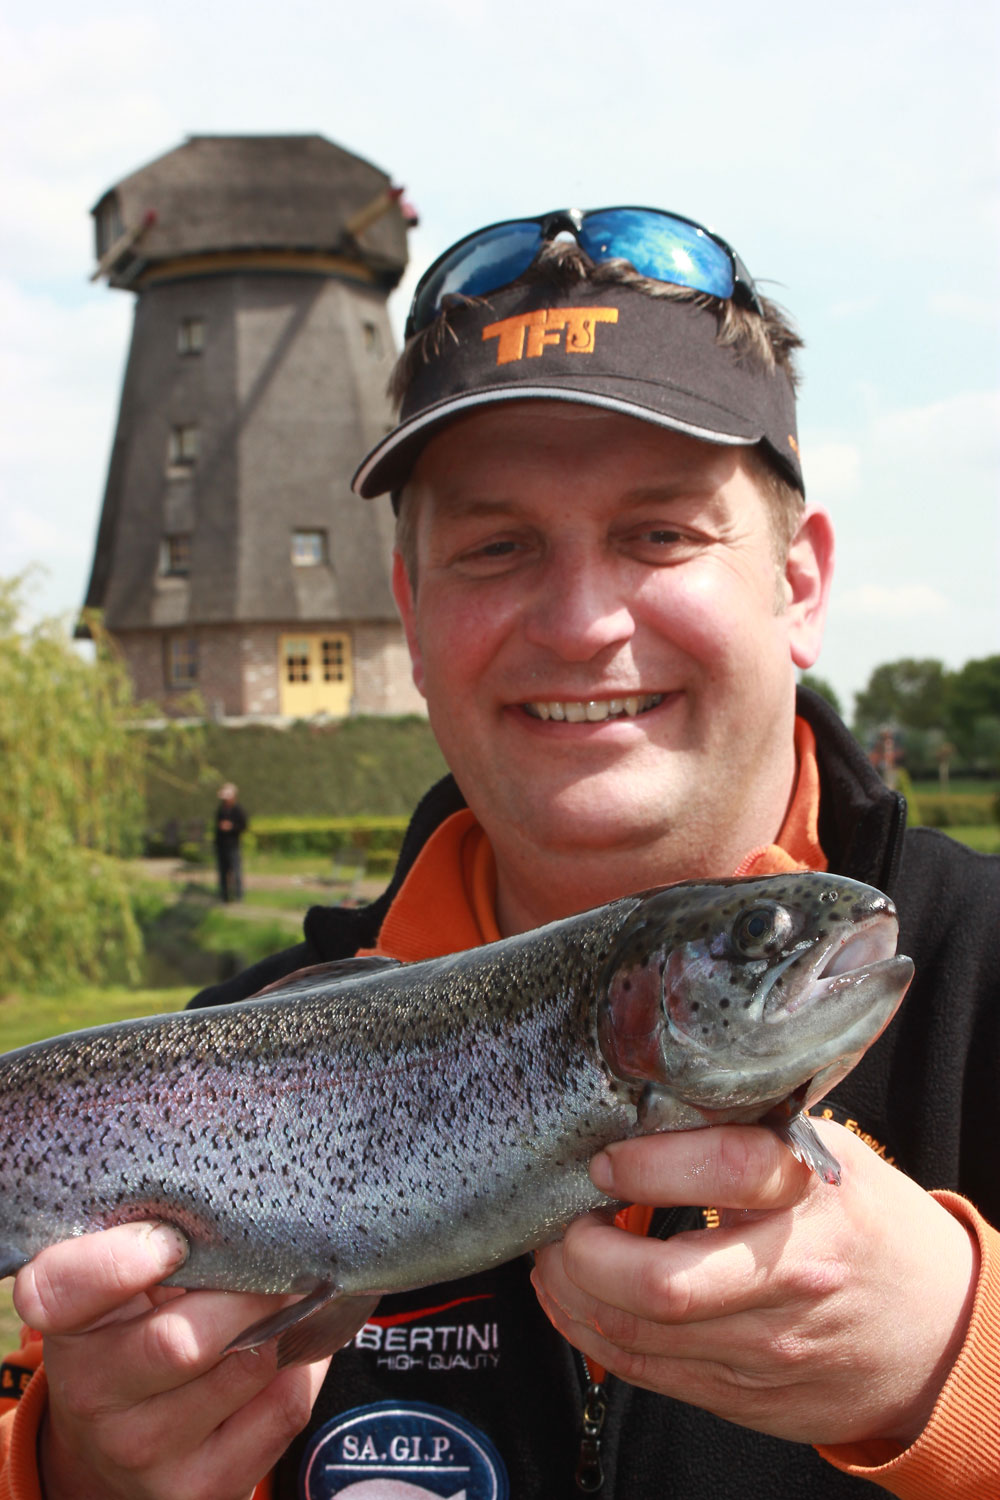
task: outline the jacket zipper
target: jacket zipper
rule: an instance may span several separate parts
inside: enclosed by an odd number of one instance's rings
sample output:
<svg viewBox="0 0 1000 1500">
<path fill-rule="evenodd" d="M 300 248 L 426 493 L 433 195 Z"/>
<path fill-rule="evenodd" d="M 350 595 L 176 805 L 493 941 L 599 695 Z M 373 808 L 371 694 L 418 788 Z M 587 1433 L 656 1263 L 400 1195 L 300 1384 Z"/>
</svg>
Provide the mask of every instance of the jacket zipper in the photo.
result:
<svg viewBox="0 0 1000 1500">
<path fill-rule="evenodd" d="M 594 1379 L 586 1359 L 581 1354 L 580 1358 L 586 1382 L 584 1398 L 581 1434 L 576 1468 L 574 1477 L 577 1488 L 586 1494 L 594 1494 L 604 1486 L 604 1475 L 601 1450 L 603 1429 L 607 1413 L 607 1395 L 603 1382 Z"/>
<path fill-rule="evenodd" d="M 608 1399 L 607 1390 L 603 1379 L 595 1379 L 590 1363 L 582 1353 L 575 1351 L 583 1374 L 584 1394 L 581 1432 L 576 1469 L 574 1477 L 577 1488 L 586 1494 L 595 1494 L 603 1488 L 605 1478 L 602 1455 L 603 1431 L 607 1415 Z M 685 1226 L 686 1219 L 698 1211 L 681 1206 L 665 1211 L 662 1221 L 653 1233 L 655 1238 L 664 1240 Z"/>
</svg>

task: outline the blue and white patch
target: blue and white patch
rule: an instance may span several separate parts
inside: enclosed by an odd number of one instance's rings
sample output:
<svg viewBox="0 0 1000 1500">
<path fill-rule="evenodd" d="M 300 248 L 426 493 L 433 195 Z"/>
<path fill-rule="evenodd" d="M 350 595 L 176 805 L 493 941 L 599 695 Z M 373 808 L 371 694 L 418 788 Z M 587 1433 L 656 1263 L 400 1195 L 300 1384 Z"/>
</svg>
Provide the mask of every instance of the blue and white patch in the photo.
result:
<svg viewBox="0 0 1000 1500">
<path fill-rule="evenodd" d="M 303 1500 L 427 1500 L 509 1500 L 509 1482 L 504 1462 L 486 1434 L 452 1412 L 426 1403 L 386 1401 L 344 1412 L 323 1426 L 311 1439 L 301 1464 L 299 1493 Z"/>
</svg>

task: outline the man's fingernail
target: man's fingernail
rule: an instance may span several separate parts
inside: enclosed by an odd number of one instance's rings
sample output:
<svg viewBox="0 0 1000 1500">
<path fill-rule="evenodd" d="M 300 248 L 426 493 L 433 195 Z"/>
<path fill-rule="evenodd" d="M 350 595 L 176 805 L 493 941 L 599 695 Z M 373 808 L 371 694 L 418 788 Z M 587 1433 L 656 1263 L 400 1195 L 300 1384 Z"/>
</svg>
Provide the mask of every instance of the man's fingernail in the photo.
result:
<svg viewBox="0 0 1000 1500">
<path fill-rule="evenodd" d="M 189 1247 L 185 1237 L 175 1226 L 165 1223 L 153 1225 L 149 1232 L 149 1242 L 164 1268 L 165 1272 L 173 1269 L 187 1259 Z"/>
<path fill-rule="evenodd" d="M 590 1172 L 591 1180 L 598 1189 L 609 1194 L 613 1194 L 614 1182 L 614 1177 L 611 1159 L 608 1153 L 602 1151 L 590 1163 Z"/>
</svg>

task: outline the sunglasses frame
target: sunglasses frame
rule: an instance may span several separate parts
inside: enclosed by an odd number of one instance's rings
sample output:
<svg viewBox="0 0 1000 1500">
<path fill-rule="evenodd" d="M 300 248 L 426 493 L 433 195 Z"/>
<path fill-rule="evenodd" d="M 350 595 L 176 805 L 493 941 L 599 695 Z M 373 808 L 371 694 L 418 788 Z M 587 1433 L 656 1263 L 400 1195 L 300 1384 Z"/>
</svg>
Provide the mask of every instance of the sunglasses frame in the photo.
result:
<svg viewBox="0 0 1000 1500">
<path fill-rule="evenodd" d="M 563 232 L 568 232 L 580 243 L 579 235 L 586 220 L 593 215 L 620 212 L 642 212 L 686 225 L 706 236 L 728 256 L 732 268 L 733 286 L 729 299 L 764 316 L 764 310 L 752 278 L 738 254 L 721 235 L 685 215 L 643 205 L 615 205 L 607 208 L 591 209 L 565 208 L 538 215 L 501 220 L 478 228 L 455 242 L 439 255 L 421 276 L 412 298 L 405 329 L 406 340 L 428 327 L 443 309 L 439 306 L 421 321 L 417 323 L 417 306 L 425 287 L 442 265 L 464 246 L 492 231 L 517 224 L 534 224 L 540 227 L 539 245 L 524 269 L 531 265 L 541 249 Z M 512 283 L 508 281 L 488 289 L 486 295 Z M 687 285 L 687 283 L 668 283 L 665 278 L 651 278 L 668 284 Z"/>
</svg>

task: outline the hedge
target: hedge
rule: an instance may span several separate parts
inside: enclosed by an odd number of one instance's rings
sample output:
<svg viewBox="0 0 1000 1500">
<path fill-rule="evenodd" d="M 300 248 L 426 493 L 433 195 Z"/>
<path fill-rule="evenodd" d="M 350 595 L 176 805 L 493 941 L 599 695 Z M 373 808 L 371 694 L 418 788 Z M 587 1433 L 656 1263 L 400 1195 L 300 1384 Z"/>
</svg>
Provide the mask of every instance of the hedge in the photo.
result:
<svg viewBox="0 0 1000 1500">
<path fill-rule="evenodd" d="M 257 852 L 287 854 L 320 853 L 332 856 L 345 849 L 358 849 L 369 855 L 398 855 L 409 820 L 405 817 L 360 816 L 356 817 L 320 817 L 263 816 L 253 819 L 250 826 Z"/>
<path fill-rule="evenodd" d="M 998 814 L 997 798 L 992 795 L 968 794 L 961 793 L 947 794 L 929 792 L 921 789 L 917 799 L 918 817 L 912 820 L 927 826 L 945 829 L 955 827 L 984 827 L 996 823 Z"/>
</svg>

